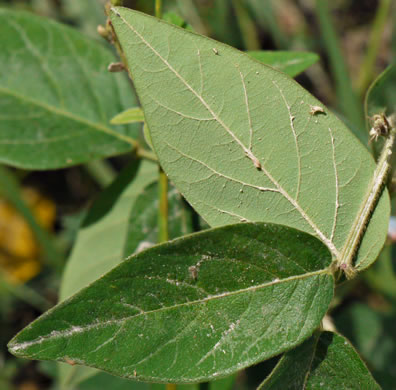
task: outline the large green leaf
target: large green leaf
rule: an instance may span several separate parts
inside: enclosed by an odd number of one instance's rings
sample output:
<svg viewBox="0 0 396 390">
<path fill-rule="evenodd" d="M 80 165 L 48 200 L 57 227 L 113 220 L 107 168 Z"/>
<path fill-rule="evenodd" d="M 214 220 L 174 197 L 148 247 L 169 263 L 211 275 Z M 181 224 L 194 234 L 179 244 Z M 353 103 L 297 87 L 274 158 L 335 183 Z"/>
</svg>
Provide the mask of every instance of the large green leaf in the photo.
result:
<svg viewBox="0 0 396 390">
<path fill-rule="evenodd" d="M 298 51 L 248 51 L 247 54 L 253 58 L 263 63 L 264 64 L 269 65 L 285 73 L 291 77 L 295 77 L 302 72 L 315 63 L 319 60 L 319 56 L 314 53 Z"/>
<path fill-rule="evenodd" d="M 325 243 L 335 258 L 340 258 L 355 222 L 359 220 L 361 207 L 367 201 L 375 165 L 372 157 L 343 124 L 317 100 L 286 75 L 259 63 L 248 56 L 228 46 L 178 28 L 149 16 L 123 8 L 113 9 L 112 21 L 127 58 L 129 66 L 145 115 L 156 152 L 163 168 L 186 198 L 211 226 L 217 226 L 243 221 L 260 221 L 283 224 L 314 234 Z M 360 246 L 356 262 L 359 269 L 364 269 L 374 261 L 385 240 L 389 215 L 389 197 L 385 190 L 374 213 Z"/>
<path fill-rule="evenodd" d="M 375 390 L 380 388 L 357 353 L 345 338 L 335 333 L 329 332 L 323 332 L 312 337 L 300 346 L 284 355 L 269 377 L 259 386 L 258 390 L 294 390 L 333 389 L 342 390 L 359 389 Z"/>
<path fill-rule="evenodd" d="M 0 155 L 0 161 L 15 166 L 31 169 L 50 169 L 69 166 L 101 157 L 110 156 L 126 152 L 136 145 L 135 139 L 139 130 L 139 125 L 117 126 L 109 126 L 109 121 L 113 116 L 127 107 L 136 104 L 136 99 L 129 84 L 124 75 L 109 73 L 106 68 L 114 59 L 112 53 L 101 45 L 82 36 L 79 32 L 55 22 L 28 13 L 16 12 L 0 9 L 0 34 L 2 42 L 0 54 Z"/>
<path fill-rule="evenodd" d="M 117 375 L 145 381 L 166 382 L 198 382 L 226 375 L 294 347 L 312 334 L 324 315 L 332 298 L 334 280 L 329 268 L 332 256 L 320 241 L 309 235 L 283 226 L 257 223 L 231 225 L 184 237 L 149 249 L 133 256 L 85 289 L 46 313 L 16 336 L 9 344 L 10 352 L 21 357 L 66 361 L 100 368 Z"/>
</svg>

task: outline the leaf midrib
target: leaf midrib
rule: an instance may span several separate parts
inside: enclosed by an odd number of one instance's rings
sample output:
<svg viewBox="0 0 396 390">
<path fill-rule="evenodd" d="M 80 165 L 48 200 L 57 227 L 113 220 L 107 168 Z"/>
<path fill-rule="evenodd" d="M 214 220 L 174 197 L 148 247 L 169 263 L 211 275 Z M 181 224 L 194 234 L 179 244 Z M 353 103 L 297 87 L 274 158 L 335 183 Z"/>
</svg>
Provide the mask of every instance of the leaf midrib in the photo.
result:
<svg viewBox="0 0 396 390">
<path fill-rule="evenodd" d="M 212 116 L 226 131 L 242 149 L 246 156 L 256 165 L 259 160 L 252 152 L 251 150 L 246 147 L 216 114 L 202 96 L 195 91 L 191 86 L 171 65 L 129 22 L 120 14 L 114 9 L 112 9 L 118 19 L 119 17 L 131 31 L 154 53 L 185 86 L 202 104 L 209 112 Z M 305 212 L 296 200 L 291 197 L 290 195 L 270 173 L 261 165 L 259 166 L 262 171 L 275 186 L 276 188 L 281 194 L 300 214 L 303 219 L 308 223 L 315 233 L 329 249 L 333 255 L 337 258 L 339 257 L 339 252 L 332 241 L 324 234 Z"/>
<path fill-rule="evenodd" d="M 293 276 L 279 280 L 274 280 L 259 285 L 253 286 L 238 290 L 210 296 L 198 300 L 180 303 L 170 306 L 160 308 L 148 311 L 142 311 L 136 314 L 115 320 L 109 320 L 102 322 L 80 326 L 81 325 L 74 325 L 69 329 L 61 331 L 54 331 L 50 333 L 50 335 L 38 337 L 36 340 L 28 341 L 19 343 L 11 341 L 9 345 L 9 349 L 14 354 L 18 354 L 18 351 L 25 350 L 30 347 L 44 342 L 49 340 L 68 337 L 98 328 L 121 324 L 121 325 L 134 318 L 164 311 L 173 310 L 185 306 L 200 304 L 214 300 L 226 298 L 259 290 L 272 286 L 293 281 L 306 279 L 315 276 L 326 275 L 330 276 L 332 275 L 328 267 L 321 270 Z M 46 316 L 50 315 L 53 311 L 58 309 L 58 306 L 46 312 Z M 66 300 L 60 305 L 63 306 L 68 303 L 69 300 Z"/>
<path fill-rule="evenodd" d="M 11 96 L 22 101 L 41 108 L 49 112 L 88 126 L 94 130 L 101 132 L 119 139 L 135 147 L 137 146 L 137 142 L 133 139 L 125 135 L 118 133 L 114 131 L 110 128 L 95 122 L 90 121 L 72 113 L 58 108 L 50 105 L 41 101 L 35 100 L 28 97 L 15 92 L 9 89 L 0 86 L 0 93 Z"/>
</svg>

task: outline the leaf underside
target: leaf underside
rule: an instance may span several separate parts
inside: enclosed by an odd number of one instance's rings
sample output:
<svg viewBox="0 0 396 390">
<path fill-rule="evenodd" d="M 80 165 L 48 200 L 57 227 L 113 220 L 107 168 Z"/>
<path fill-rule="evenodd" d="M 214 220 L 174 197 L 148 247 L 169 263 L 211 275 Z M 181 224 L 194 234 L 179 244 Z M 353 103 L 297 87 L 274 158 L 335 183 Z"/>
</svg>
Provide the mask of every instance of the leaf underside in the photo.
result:
<svg viewBox="0 0 396 390">
<path fill-rule="evenodd" d="M 361 359 L 358 354 L 347 340 L 339 334 L 330 332 L 323 332 L 313 336 L 298 347 L 284 355 L 268 378 L 259 386 L 258 390 L 292 390 L 335 389 L 343 390 L 356 389 L 366 389 L 375 390 L 380 388 Z"/>
<path fill-rule="evenodd" d="M 315 235 L 329 248 L 334 258 L 339 257 L 362 204 L 366 201 L 375 165 L 370 155 L 339 119 L 295 82 L 283 74 L 252 59 L 247 55 L 219 42 L 186 31 L 141 13 L 117 7 L 112 14 L 112 22 L 127 58 L 130 71 L 144 111 L 155 150 L 163 168 L 188 201 L 212 227 L 241 222 L 265 222 L 283 224 Z M 389 198 L 386 189 L 378 204 L 359 249 L 356 261 L 359 270 L 368 267 L 376 258 L 385 240 L 389 215 Z M 324 112 L 313 109 L 316 105 Z"/>
<path fill-rule="evenodd" d="M 1 38 L 0 63 L 1 67 L 0 78 L 0 161 L 7 164 L 28 169 L 52 169 L 70 166 L 97 158 L 105 157 L 127 152 L 133 148 L 140 128 L 139 124 L 124 126 L 112 126 L 108 123 L 113 116 L 127 107 L 136 105 L 136 99 L 130 85 L 124 75 L 108 73 L 107 66 L 116 59 L 111 52 L 96 42 L 85 37 L 75 30 L 53 21 L 36 16 L 31 13 L 17 12 L 0 9 L 0 34 Z"/>
<path fill-rule="evenodd" d="M 26 328 L 9 343 L 10 351 L 18 356 L 72 362 L 103 369 L 113 374 L 143 381 L 168 382 L 197 382 L 221 377 L 292 348 L 311 335 L 322 319 L 333 295 L 333 278 L 328 269 L 332 259 L 326 247 L 314 237 L 283 226 L 259 224 L 238 224 L 206 231 L 153 247 L 130 258 L 88 287 L 48 312 Z"/>
</svg>

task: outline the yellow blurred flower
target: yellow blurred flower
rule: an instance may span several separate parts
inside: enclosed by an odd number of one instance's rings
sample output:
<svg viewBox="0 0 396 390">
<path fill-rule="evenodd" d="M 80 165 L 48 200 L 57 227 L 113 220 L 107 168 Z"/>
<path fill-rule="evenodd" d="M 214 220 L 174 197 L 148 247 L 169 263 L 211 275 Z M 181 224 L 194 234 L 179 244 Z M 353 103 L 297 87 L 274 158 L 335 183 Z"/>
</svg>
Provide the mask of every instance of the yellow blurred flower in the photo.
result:
<svg viewBox="0 0 396 390">
<path fill-rule="evenodd" d="M 23 283 L 37 275 L 41 269 L 41 265 L 39 260 L 40 254 L 40 249 L 32 231 L 21 215 L 16 211 L 14 207 L 4 199 L 0 198 L 0 267 L 13 283 Z M 50 200 L 46 198 L 36 190 L 32 188 L 23 188 L 21 195 L 30 208 L 38 223 L 44 228 L 48 230 L 52 228 L 56 216 L 55 204 Z"/>
</svg>

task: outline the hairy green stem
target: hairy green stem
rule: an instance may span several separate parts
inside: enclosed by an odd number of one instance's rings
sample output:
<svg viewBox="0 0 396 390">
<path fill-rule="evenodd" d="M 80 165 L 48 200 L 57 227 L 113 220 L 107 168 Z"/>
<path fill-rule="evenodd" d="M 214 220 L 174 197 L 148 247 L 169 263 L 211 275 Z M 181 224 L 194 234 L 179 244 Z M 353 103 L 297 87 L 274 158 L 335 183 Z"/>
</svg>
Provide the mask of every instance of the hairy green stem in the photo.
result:
<svg viewBox="0 0 396 390">
<path fill-rule="evenodd" d="M 371 80 L 373 79 L 374 73 L 375 62 L 381 45 L 381 40 L 386 23 L 389 13 L 391 4 L 391 0 L 382 0 L 379 5 L 373 22 L 371 30 L 371 34 L 367 48 L 367 52 L 365 57 L 359 74 L 357 83 L 358 89 L 360 96 L 363 96 Z"/>
<path fill-rule="evenodd" d="M 378 161 L 374 174 L 367 193 L 351 229 L 339 259 L 337 259 L 337 265 L 346 275 L 349 279 L 354 277 L 356 273 L 356 269 L 353 265 L 353 262 L 368 223 L 381 194 L 391 168 L 391 163 L 392 149 L 395 141 L 396 133 L 396 128 L 392 128 L 386 140 Z"/>
</svg>

